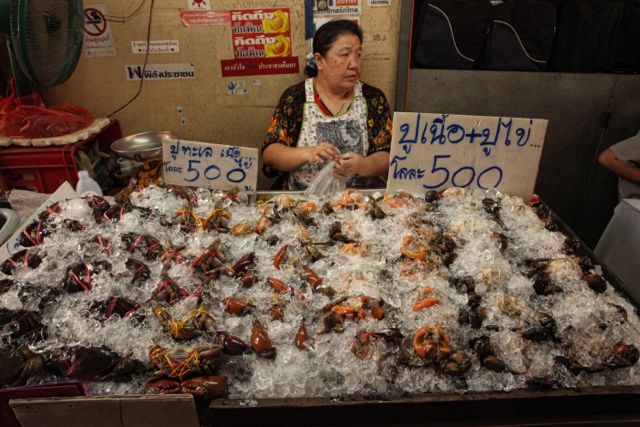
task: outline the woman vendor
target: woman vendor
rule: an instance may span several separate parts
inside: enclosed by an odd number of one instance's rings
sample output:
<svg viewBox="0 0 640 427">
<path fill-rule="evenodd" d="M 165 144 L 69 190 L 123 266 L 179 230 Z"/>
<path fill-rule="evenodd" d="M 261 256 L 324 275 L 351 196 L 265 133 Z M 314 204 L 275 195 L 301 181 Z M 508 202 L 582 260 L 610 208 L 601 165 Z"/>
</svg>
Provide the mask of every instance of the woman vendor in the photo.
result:
<svg viewBox="0 0 640 427">
<path fill-rule="evenodd" d="M 391 134 L 391 117 L 387 100 L 381 90 L 360 81 L 362 45 L 362 29 L 350 20 L 335 20 L 322 25 L 316 32 L 313 39 L 313 60 L 307 65 L 305 72 L 310 78 L 285 90 L 274 112 L 263 147 L 264 173 L 271 178 L 280 176 L 274 187 L 289 190 L 303 190 L 311 183 L 316 175 L 328 161 L 335 160 L 334 176 L 346 181 L 348 187 L 384 187 L 388 169 Z"/>
</svg>

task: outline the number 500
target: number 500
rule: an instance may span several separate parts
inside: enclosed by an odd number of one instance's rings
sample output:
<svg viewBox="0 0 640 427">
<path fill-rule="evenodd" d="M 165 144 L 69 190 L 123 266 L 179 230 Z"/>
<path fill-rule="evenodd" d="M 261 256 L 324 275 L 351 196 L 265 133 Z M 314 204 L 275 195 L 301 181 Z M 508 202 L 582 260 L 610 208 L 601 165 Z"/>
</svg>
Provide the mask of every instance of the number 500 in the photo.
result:
<svg viewBox="0 0 640 427">
<path fill-rule="evenodd" d="M 450 180 L 452 186 L 466 188 L 475 182 L 478 188 L 484 189 L 497 188 L 501 182 L 503 177 L 503 170 L 498 166 L 491 166 L 478 173 L 473 166 L 463 166 L 451 173 L 447 167 L 442 165 L 445 159 L 450 158 L 452 155 L 435 155 L 432 163 L 431 175 L 438 175 L 443 178 L 437 184 L 431 185 L 423 184 L 424 189 L 435 189 L 445 185 Z M 441 166 L 437 163 L 442 159 Z"/>
</svg>

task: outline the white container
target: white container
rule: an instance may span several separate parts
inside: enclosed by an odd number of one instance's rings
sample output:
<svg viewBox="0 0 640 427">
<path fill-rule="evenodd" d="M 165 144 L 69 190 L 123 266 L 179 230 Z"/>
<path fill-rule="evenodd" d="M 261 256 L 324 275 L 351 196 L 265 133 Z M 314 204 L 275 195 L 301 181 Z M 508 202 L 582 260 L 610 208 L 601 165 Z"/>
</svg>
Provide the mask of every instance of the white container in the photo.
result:
<svg viewBox="0 0 640 427">
<path fill-rule="evenodd" d="M 2 244 L 12 235 L 19 225 L 19 219 L 18 214 L 14 211 L 10 209 L 0 208 L 0 245 Z"/>
<path fill-rule="evenodd" d="M 86 170 L 79 170 L 78 175 L 79 179 L 76 186 L 76 193 L 81 197 L 86 195 L 91 194 L 102 196 L 102 191 L 98 183 L 91 178 Z"/>
</svg>

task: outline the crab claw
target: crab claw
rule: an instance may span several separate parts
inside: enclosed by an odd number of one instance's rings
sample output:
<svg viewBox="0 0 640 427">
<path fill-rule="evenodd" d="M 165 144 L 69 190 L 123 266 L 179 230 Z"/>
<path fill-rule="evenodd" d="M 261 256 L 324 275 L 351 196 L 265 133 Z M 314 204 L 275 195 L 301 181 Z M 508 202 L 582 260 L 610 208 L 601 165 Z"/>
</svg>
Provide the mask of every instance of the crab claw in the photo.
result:
<svg viewBox="0 0 640 427">
<path fill-rule="evenodd" d="M 161 379 L 150 381 L 147 385 L 145 389 L 145 393 L 152 394 L 171 394 L 180 392 L 180 384 L 176 381 L 165 379 Z"/>
<path fill-rule="evenodd" d="M 289 245 L 288 244 L 284 244 L 278 251 L 274 257 L 273 260 L 273 264 L 276 269 L 280 269 L 281 264 L 286 254 Z"/>
<path fill-rule="evenodd" d="M 276 357 L 276 348 L 272 344 L 266 330 L 263 327 L 259 321 L 254 320 L 252 330 L 251 342 L 251 346 L 258 356 L 271 359 Z"/>
<path fill-rule="evenodd" d="M 227 395 L 229 386 L 228 378 L 224 376 L 205 376 L 201 377 L 198 377 L 183 381 L 180 384 L 180 391 L 183 393 L 190 393 L 198 397 L 215 398 L 225 397 Z"/>
</svg>

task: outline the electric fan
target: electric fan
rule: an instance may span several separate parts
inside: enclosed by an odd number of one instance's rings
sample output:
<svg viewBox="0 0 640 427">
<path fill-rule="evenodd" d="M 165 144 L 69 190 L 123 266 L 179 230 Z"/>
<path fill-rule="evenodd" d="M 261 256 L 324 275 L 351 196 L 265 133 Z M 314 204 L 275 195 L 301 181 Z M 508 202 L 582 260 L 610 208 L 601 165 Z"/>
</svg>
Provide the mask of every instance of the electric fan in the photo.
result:
<svg viewBox="0 0 640 427">
<path fill-rule="evenodd" d="M 83 40 L 84 12 L 82 0 L 0 0 L 0 32 L 6 33 L 12 71 L 18 85 L 29 85 L 37 91 L 64 83 L 70 77 L 78 62 Z"/>
</svg>

